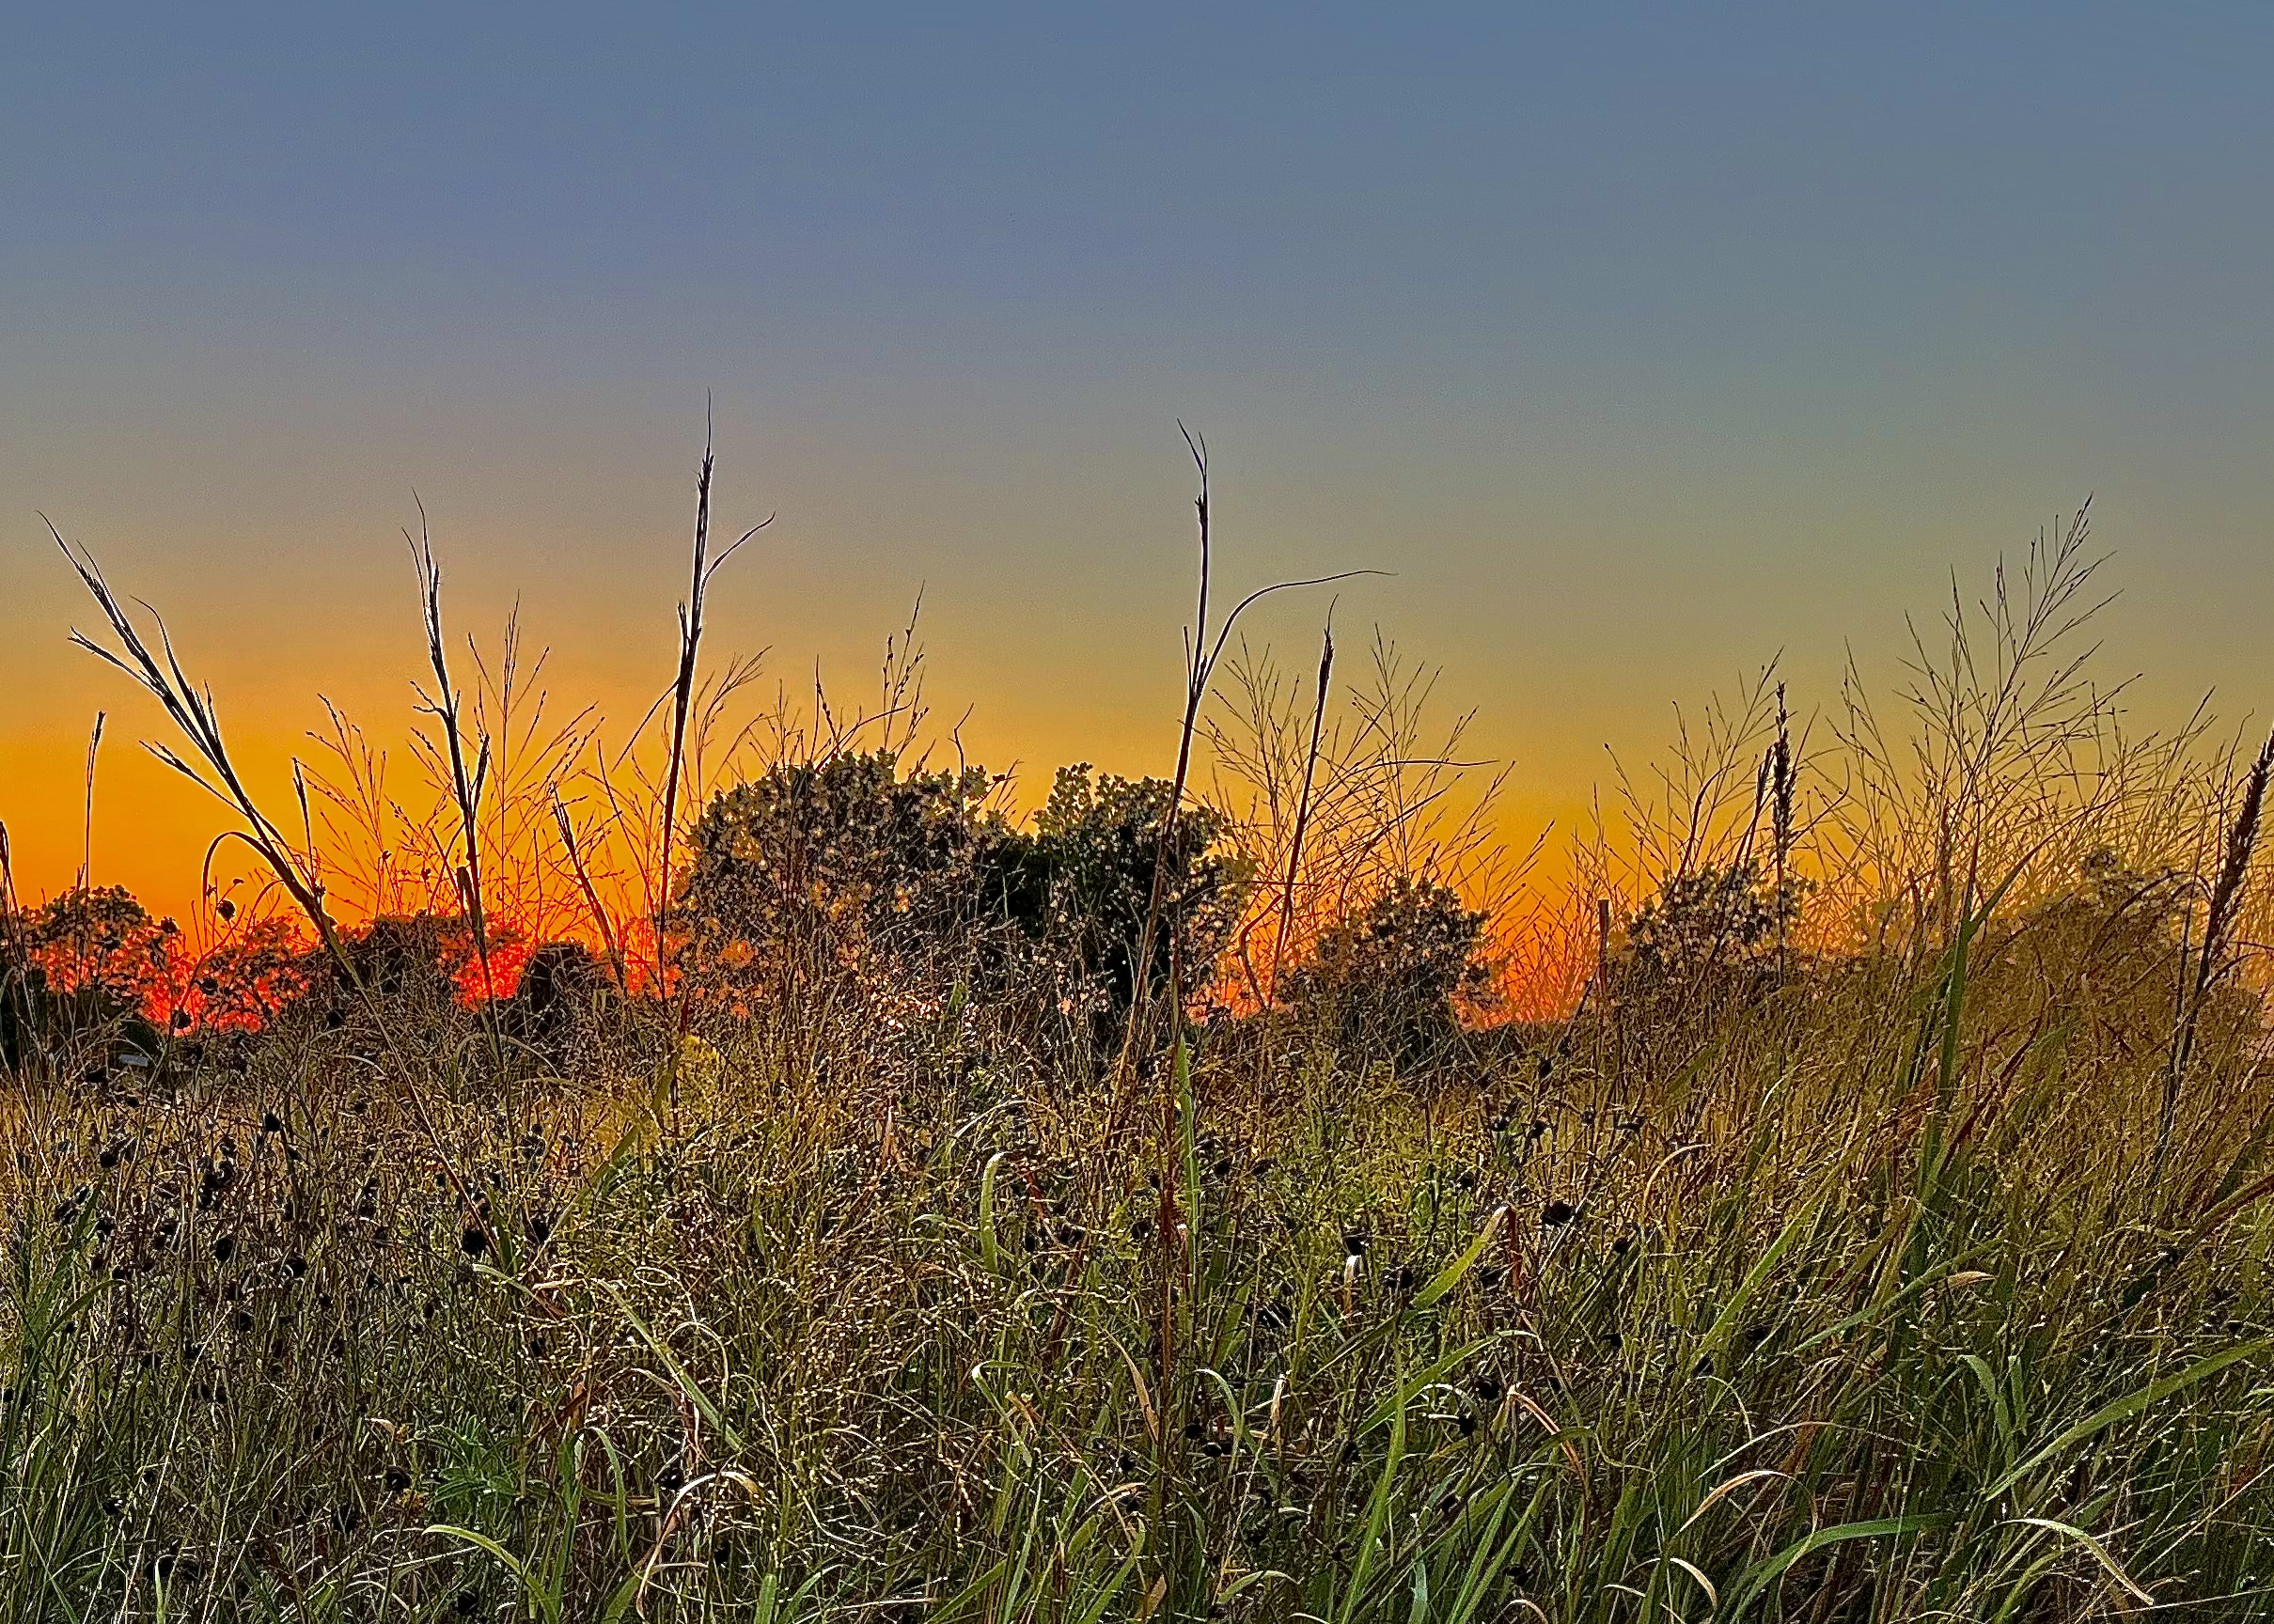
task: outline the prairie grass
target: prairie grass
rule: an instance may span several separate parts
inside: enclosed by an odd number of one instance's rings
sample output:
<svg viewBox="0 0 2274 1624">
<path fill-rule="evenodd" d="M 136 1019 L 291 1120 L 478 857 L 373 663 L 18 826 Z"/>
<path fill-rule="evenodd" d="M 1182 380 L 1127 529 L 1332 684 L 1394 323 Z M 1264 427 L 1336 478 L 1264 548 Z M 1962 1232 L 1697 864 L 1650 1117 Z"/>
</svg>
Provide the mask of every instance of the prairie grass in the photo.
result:
<svg viewBox="0 0 2274 1624">
<path fill-rule="evenodd" d="M 1122 950 L 1161 953 L 1164 998 L 1136 959 L 1117 1042 L 1097 1043 L 980 917 L 902 941 L 823 910 L 794 977 L 752 973 L 726 998 L 684 952 L 683 823 L 737 777 L 844 756 L 870 728 L 913 763 L 922 705 L 912 640 L 887 660 L 880 705 L 858 719 L 721 723 L 749 667 L 701 679 L 697 604 L 657 731 L 609 760 L 588 714 L 546 725 L 510 649 L 453 689 L 433 553 L 419 549 L 432 679 L 421 744 L 436 811 L 408 813 L 355 726 L 337 718 L 334 775 L 273 821 L 230 769 L 211 696 L 137 636 L 128 667 L 180 719 L 282 892 L 314 934 L 300 992 L 249 1029 L 69 1019 L 69 990 L 30 976 L 36 908 L 7 897 L 10 984 L 24 1032 L 5 1094 L 6 1285 L 0 1290 L 0 1617 L 14 1619 L 789 1619 L 1499 1621 L 2250 1618 L 2274 1612 L 2274 1400 L 2263 1021 L 2251 957 L 2266 902 L 2252 851 L 2266 766 L 2207 730 L 2138 741 L 2070 651 L 2094 601 L 2081 522 L 1921 647 L 1915 685 L 1885 712 L 1853 691 L 1812 734 L 1769 673 L 1628 777 L 1580 850 L 1571 896 L 1522 901 L 1485 837 L 1491 789 L 1418 714 L 1427 681 L 1384 648 L 1344 714 L 1235 648 L 1228 703 L 1208 685 L 1229 628 L 1198 623 L 1184 746 L 1215 765 L 1210 831 L 1243 886 L 1218 963 L 1191 965 L 1166 855 Z M 1484 999 L 1426 1056 L 1387 1062 L 1323 1001 L 1277 995 L 1322 938 L 1401 880 L 1442 882 L 1495 914 L 1481 951 L 1554 980 L 1553 1017 L 1515 1022 Z M 545 1018 L 500 983 L 493 958 L 541 910 L 590 928 L 595 967 Z M 420 909 L 470 933 L 477 982 L 375 971 L 368 920 Z"/>
</svg>

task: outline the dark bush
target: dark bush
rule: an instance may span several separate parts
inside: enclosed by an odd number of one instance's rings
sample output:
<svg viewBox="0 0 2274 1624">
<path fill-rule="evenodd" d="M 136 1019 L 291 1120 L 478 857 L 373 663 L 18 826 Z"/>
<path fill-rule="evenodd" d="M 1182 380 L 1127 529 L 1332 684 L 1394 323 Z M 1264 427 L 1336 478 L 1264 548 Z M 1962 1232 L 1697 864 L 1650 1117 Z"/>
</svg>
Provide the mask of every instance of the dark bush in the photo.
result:
<svg viewBox="0 0 2274 1624">
<path fill-rule="evenodd" d="M 1325 933 L 1311 960 L 1296 972 L 1292 988 L 1294 1003 L 1353 1054 L 1387 1060 L 1401 1070 L 1422 1069 L 1442 1057 L 1459 1032 L 1461 1009 L 1489 1001 L 1492 973 L 1483 956 L 1486 914 L 1467 909 L 1451 888 L 1424 880 L 1401 878 L 1356 916 L 1339 922 Z"/>
<path fill-rule="evenodd" d="M 557 1066 L 571 1056 L 580 1027 L 614 998 L 616 988 L 607 964 L 581 943 L 564 940 L 542 944 L 531 953 L 523 967 L 513 993 L 493 1005 L 503 1032 Z"/>
<path fill-rule="evenodd" d="M 985 853 L 1008 830 L 989 803 L 995 782 L 979 767 L 950 773 L 919 768 L 902 774 L 893 753 L 839 754 L 818 763 L 779 766 L 714 798 L 696 825 L 694 859 L 674 912 L 687 937 L 690 962 L 723 986 L 785 988 L 835 970 L 869 967 L 905 975 L 960 939 L 976 923 Z"/>
<path fill-rule="evenodd" d="M 1163 780 L 1098 775 L 1085 763 L 1060 769 L 1031 833 L 1008 831 L 990 852 L 991 905 L 1017 926 L 1034 951 L 1059 1003 L 1095 1043 L 1113 1041 L 1131 1009 L 1172 785 Z M 1179 818 L 1167 852 L 1161 928 L 1147 973 L 1152 994 L 1165 992 L 1174 965 L 1182 966 L 1187 988 L 1204 981 L 1236 920 L 1243 879 L 1216 850 L 1221 825 L 1207 808 L 1189 804 Z"/>
<path fill-rule="evenodd" d="M 836 974 L 886 978 L 897 992 L 925 996 L 960 984 L 983 999 L 998 1022 L 1028 1031 L 1073 1029 L 1088 1045 L 1109 1040 L 1130 1008 L 1170 787 L 1165 781 L 1094 775 L 1086 764 L 1061 770 L 1030 831 L 1015 827 L 996 806 L 996 781 L 982 770 L 902 772 L 891 753 L 872 752 L 777 768 L 716 798 L 697 823 L 695 857 L 674 913 L 705 982 L 735 993 L 791 988 Z M 1168 850 L 1164 922 L 1149 973 L 1155 992 L 1167 987 L 1172 957 L 1203 976 L 1233 921 L 1238 889 L 1230 868 L 1213 851 L 1219 829 L 1206 810 L 1187 807 Z"/>
<path fill-rule="evenodd" d="M 455 997 L 458 973 L 474 953 L 470 931 L 463 919 L 422 913 L 409 915 L 384 915 L 344 939 L 344 955 L 367 992 L 380 1000 L 429 1002 Z"/>
<path fill-rule="evenodd" d="M 1670 879 L 1628 925 L 1618 986 L 1622 995 L 1676 992 L 1686 995 L 1757 987 L 1772 977 L 1800 908 L 1804 886 L 1797 880 L 1769 881 L 1755 862 L 1746 861 Z"/>
<path fill-rule="evenodd" d="M 172 922 L 155 922 L 123 886 L 72 889 L 23 916 L 0 982 L 0 1063 L 21 1065 L 39 1050 L 56 1051 L 73 1042 L 94 1041 L 106 1052 L 120 1046 L 153 1054 L 162 1046 L 163 1037 L 143 1011 L 160 1000 L 165 984 L 166 941 Z"/>
</svg>

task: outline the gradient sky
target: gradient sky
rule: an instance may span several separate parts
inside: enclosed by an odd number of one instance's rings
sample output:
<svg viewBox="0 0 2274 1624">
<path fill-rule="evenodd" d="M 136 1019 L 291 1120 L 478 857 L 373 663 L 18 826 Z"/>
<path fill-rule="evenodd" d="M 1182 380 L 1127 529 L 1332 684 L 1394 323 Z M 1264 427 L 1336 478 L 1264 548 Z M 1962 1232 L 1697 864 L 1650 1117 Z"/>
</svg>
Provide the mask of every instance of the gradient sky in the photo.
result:
<svg viewBox="0 0 2274 1624">
<path fill-rule="evenodd" d="M 387 732 L 406 721 L 418 627 L 399 527 L 427 505 L 461 626 L 492 629 L 517 591 L 560 691 L 635 711 L 666 679 L 706 390 L 715 397 L 723 522 L 781 516 L 718 588 L 714 648 L 774 648 L 776 669 L 861 683 L 920 585 L 941 708 L 977 707 L 966 739 L 982 760 L 1161 769 L 1170 754 L 1191 535 L 1181 415 L 1215 446 L 1225 586 L 1364 565 L 1397 573 L 1342 590 L 1343 631 L 1373 621 L 1446 667 L 1445 694 L 1482 708 L 1479 744 L 1513 761 L 1522 817 L 1569 817 L 1614 746 L 1642 756 L 1666 735 L 1669 711 L 1782 649 L 1801 703 L 1828 699 L 1845 645 L 1890 674 L 1905 608 L 1932 611 L 1950 568 L 1971 578 L 2090 492 L 2125 595 L 2108 632 L 2152 715 L 2213 687 L 2229 715 L 2274 705 L 2265 624 L 2274 595 L 2274 7 L 1824 7 L 17 8 L 0 26 L 0 803 L 27 890 L 57 888 L 77 864 L 79 757 L 95 710 L 112 711 L 95 837 L 98 877 L 185 897 L 214 817 L 130 746 L 163 732 L 151 704 L 63 640 L 90 613 L 36 513 L 95 550 L 118 585 L 158 602 L 269 786 L 327 692 Z M 1311 654 L 1318 602 L 1278 605 L 1255 630 Z"/>
</svg>

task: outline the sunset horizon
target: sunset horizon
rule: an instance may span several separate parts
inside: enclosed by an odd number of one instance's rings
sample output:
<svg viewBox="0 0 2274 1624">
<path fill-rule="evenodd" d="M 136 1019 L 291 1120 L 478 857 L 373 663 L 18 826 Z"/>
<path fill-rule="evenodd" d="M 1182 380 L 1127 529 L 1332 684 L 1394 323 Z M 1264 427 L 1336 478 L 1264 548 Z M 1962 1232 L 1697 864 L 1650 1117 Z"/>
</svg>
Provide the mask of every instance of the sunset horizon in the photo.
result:
<svg viewBox="0 0 2274 1624">
<path fill-rule="evenodd" d="M 2274 1618 L 2274 678 L 2263 619 L 2274 594 L 2274 9 L 2242 5 L 1121 7 L 159 8 L 16 15 L 0 54 L 0 1567 L 5 1624 L 2078 1624 Z"/>
</svg>

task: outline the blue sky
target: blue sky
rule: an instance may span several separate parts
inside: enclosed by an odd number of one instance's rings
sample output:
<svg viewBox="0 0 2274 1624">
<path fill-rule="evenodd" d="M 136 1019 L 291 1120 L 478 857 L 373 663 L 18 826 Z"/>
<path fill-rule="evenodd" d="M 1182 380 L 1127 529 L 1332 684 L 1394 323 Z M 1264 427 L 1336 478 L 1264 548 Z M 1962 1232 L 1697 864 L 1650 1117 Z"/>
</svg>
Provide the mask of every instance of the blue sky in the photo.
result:
<svg viewBox="0 0 2274 1624">
<path fill-rule="evenodd" d="M 400 712 L 416 630 L 396 528 L 427 502 L 466 616 L 486 624 L 517 591 L 572 685 L 630 696 L 661 669 L 705 392 L 715 400 L 727 517 L 783 514 L 762 563 L 722 586 L 721 643 L 856 673 L 922 585 L 941 685 L 996 759 L 1107 755 L 1132 769 L 1166 751 L 1189 544 L 1180 416 L 1215 445 L 1230 580 L 1367 564 L 1397 571 L 1343 601 L 1445 666 L 1542 817 L 1578 803 L 1607 742 L 1647 752 L 1668 710 L 1778 651 L 1820 699 L 1848 646 L 1886 657 L 1954 568 L 1971 578 L 2090 491 L 2123 587 L 2111 657 L 2152 673 L 2141 703 L 2170 708 L 2214 685 L 2231 713 L 2274 704 L 2259 622 L 2274 584 L 2274 10 L 2239 7 L 1146 8 L 50 8 L 0 28 L 0 774 L 70 776 L 93 708 L 133 701 L 60 641 L 77 609 L 36 509 L 161 603 L 274 753 L 311 721 L 318 689 Z M 61 811 L 16 810 L 35 848 L 65 845 Z M 1317 610 L 1290 604 L 1258 631 L 1307 644 Z"/>
</svg>

